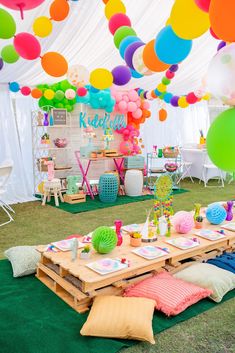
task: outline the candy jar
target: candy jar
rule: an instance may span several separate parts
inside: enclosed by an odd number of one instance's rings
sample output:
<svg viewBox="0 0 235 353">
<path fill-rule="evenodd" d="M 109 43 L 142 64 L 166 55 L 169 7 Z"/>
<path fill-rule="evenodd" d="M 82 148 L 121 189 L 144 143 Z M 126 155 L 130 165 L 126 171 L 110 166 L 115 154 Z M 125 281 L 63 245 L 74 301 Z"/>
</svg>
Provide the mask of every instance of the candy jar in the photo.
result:
<svg viewBox="0 0 235 353">
<path fill-rule="evenodd" d="M 117 236 L 117 246 L 120 246 L 122 244 L 123 240 L 121 233 L 121 228 L 123 224 L 121 220 L 116 220 L 114 223 L 116 229 L 115 229 Z"/>
</svg>

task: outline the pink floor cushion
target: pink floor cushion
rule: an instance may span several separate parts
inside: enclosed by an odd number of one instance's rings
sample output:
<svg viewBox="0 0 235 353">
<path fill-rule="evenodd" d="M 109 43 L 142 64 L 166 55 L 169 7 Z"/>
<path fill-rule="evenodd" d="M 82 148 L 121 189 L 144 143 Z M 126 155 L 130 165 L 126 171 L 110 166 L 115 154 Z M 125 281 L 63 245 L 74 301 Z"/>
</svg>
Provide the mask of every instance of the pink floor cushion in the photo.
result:
<svg viewBox="0 0 235 353">
<path fill-rule="evenodd" d="M 205 289 L 184 281 L 174 278 L 170 273 L 166 272 L 162 272 L 142 281 L 137 284 L 130 287 L 125 290 L 124 296 L 133 297 L 142 297 L 151 299 L 155 300 L 156 304 L 156 309 L 164 312 L 167 316 L 176 315 L 180 313 L 190 306 L 194 304 L 200 300 L 212 294 L 212 290 Z"/>
</svg>

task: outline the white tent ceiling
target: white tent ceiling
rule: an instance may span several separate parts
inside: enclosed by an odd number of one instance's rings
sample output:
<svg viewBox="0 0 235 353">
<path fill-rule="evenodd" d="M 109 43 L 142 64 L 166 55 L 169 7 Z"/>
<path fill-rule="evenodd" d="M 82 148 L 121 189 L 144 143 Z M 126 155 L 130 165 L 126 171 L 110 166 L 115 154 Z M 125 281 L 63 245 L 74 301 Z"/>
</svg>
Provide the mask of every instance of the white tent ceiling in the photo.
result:
<svg viewBox="0 0 235 353">
<path fill-rule="evenodd" d="M 45 38 L 40 40 L 42 48 L 42 53 L 49 51 L 57 51 L 64 55 L 70 65 L 79 64 L 86 66 L 90 71 L 98 67 L 103 67 L 110 69 L 116 66 L 124 63 L 113 43 L 113 37 L 108 29 L 108 23 L 104 13 L 104 5 L 102 0 L 80 0 L 78 1 L 70 1 L 70 13 L 66 20 L 62 22 L 53 22 L 53 31 L 51 35 Z M 170 87 L 173 92 L 180 94 L 185 93 L 197 88 L 201 85 L 201 80 L 205 76 L 209 62 L 215 53 L 218 42 L 208 33 L 193 41 L 193 48 L 189 56 L 182 64 L 177 74 Z M 143 41 L 147 42 L 154 38 L 165 24 L 169 16 L 174 0 L 123 0 L 126 6 L 127 14 L 131 19 L 133 28 L 136 30 L 137 34 Z M 0 72 L 0 83 L 6 83 L 12 81 L 16 81 L 21 84 L 34 85 L 42 83 L 56 82 L 65 78 L 53 78 L 45 73 L 41 67 L 40 60 L 28 61 L 20 58 L 16 64 L 6 64 Z M 42 5 L 33 10 L 25 12 L 25 19 L 22 21 L 18 12 L 5 9 L 12 13 L 17 23 L 17 33 L 26 31 L 32 33 L 32 26 L 34 19 L 42 15 L 49 16 L 49 7 L 52 0 L 45 0 Z M 134 87 L 142 87 L 146 89 L 155 88 L 163 74 L 161 73 L 135 80 L 132 80 L 129 86 Z M 12 40 L 0 40 L 0 49 L 5 45 L 12 42 Z"/>
</svg>

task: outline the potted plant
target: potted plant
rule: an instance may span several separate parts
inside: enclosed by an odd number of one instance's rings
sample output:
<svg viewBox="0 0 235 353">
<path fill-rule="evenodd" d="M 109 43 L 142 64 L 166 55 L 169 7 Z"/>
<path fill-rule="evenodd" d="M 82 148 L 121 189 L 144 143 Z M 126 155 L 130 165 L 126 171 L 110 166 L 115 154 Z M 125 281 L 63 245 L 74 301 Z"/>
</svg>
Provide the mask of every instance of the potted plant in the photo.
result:
<svg viewBox="0 0 235 353">
<path fill-rule="evenodd" d="M 134 233 L 130 233 L 130 245 L 134 247 L 138 247 L 141 246 L 141 237 L 142 237 L 140 233 L 136 232 L 132 232 Z"/>
<path fill-rule="evenodd" d="M 195 228 L 199 229 L 202 228 L 203 222 L 203 217 L 201 216 L 197 216 L 195 219 Z"/>
<path fill-rule="evenodd" d="M 83 259 L 89 259 L 90 255 L 91 252 L 90 247 L 89 245 L 86 245 L 82 250 L 80 254 L 80 258 Z"/>
</svg>

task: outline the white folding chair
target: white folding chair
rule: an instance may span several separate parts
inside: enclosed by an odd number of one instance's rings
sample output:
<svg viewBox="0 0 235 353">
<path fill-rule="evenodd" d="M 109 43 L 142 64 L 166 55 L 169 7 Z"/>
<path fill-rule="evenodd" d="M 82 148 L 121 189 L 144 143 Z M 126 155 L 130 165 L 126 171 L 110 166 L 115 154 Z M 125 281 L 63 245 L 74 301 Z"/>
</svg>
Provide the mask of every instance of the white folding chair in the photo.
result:
<svg viewBox="0 0 235 353">
<path fill-rule="evenodd" d="M 208 152 L 205 152 L 204 159 L 204 161 L 202 169 L 202 178 L 205 187 L 218 187 L 217 185 L 208 185 L 208 182 L 209 180 L 217 177 L 218 179 L 218 184 L 220 181 L 221 185 L 219 187 L 224 187 L 224 183 L 222 171 L 215 165 L 213 163 L 210 159 L 207 153 Z M 213 172 L 213 176 L 211 177 L 207 174 L 211 172 L 212 174 Z M 199 184 L 201 181 L 200 179 Z"/>
<path fill-rule="evenodd" d="M 189 177 L 192 183 L 194 183 L 194 181 L 191 175 L 191 168 L 193 163 L 190 161 L 189 161 L 187 157 L 188 157 L 184 152 L 184 151 L 180 149 L 181 163 L 180 161 L 179 169 L 183 170 L 182 171 L 182 173 L 180 177 L 177 182 L 177 184 L 179 184 L 181 180 L 187 177 Z"/>
<path fill-rule="evenodd" d="M 13 165 L 11 162 L 6 163 L 6 161 L 4 164 L 0 165 L 0 196 L 6 192 L 6 188 L 5 188 L 12 171 Z M 9 220 L 8 221 L 1 224 L 0 225 L 1 226 L 2 226 L 9 223 L 14 220 L 10 213 L 11 212 L 15 213 L 15 212 L 10 205 L 6 204 L 0 197 L 0 206 L 4 212 L 8 215 Z"/>
</svg>

